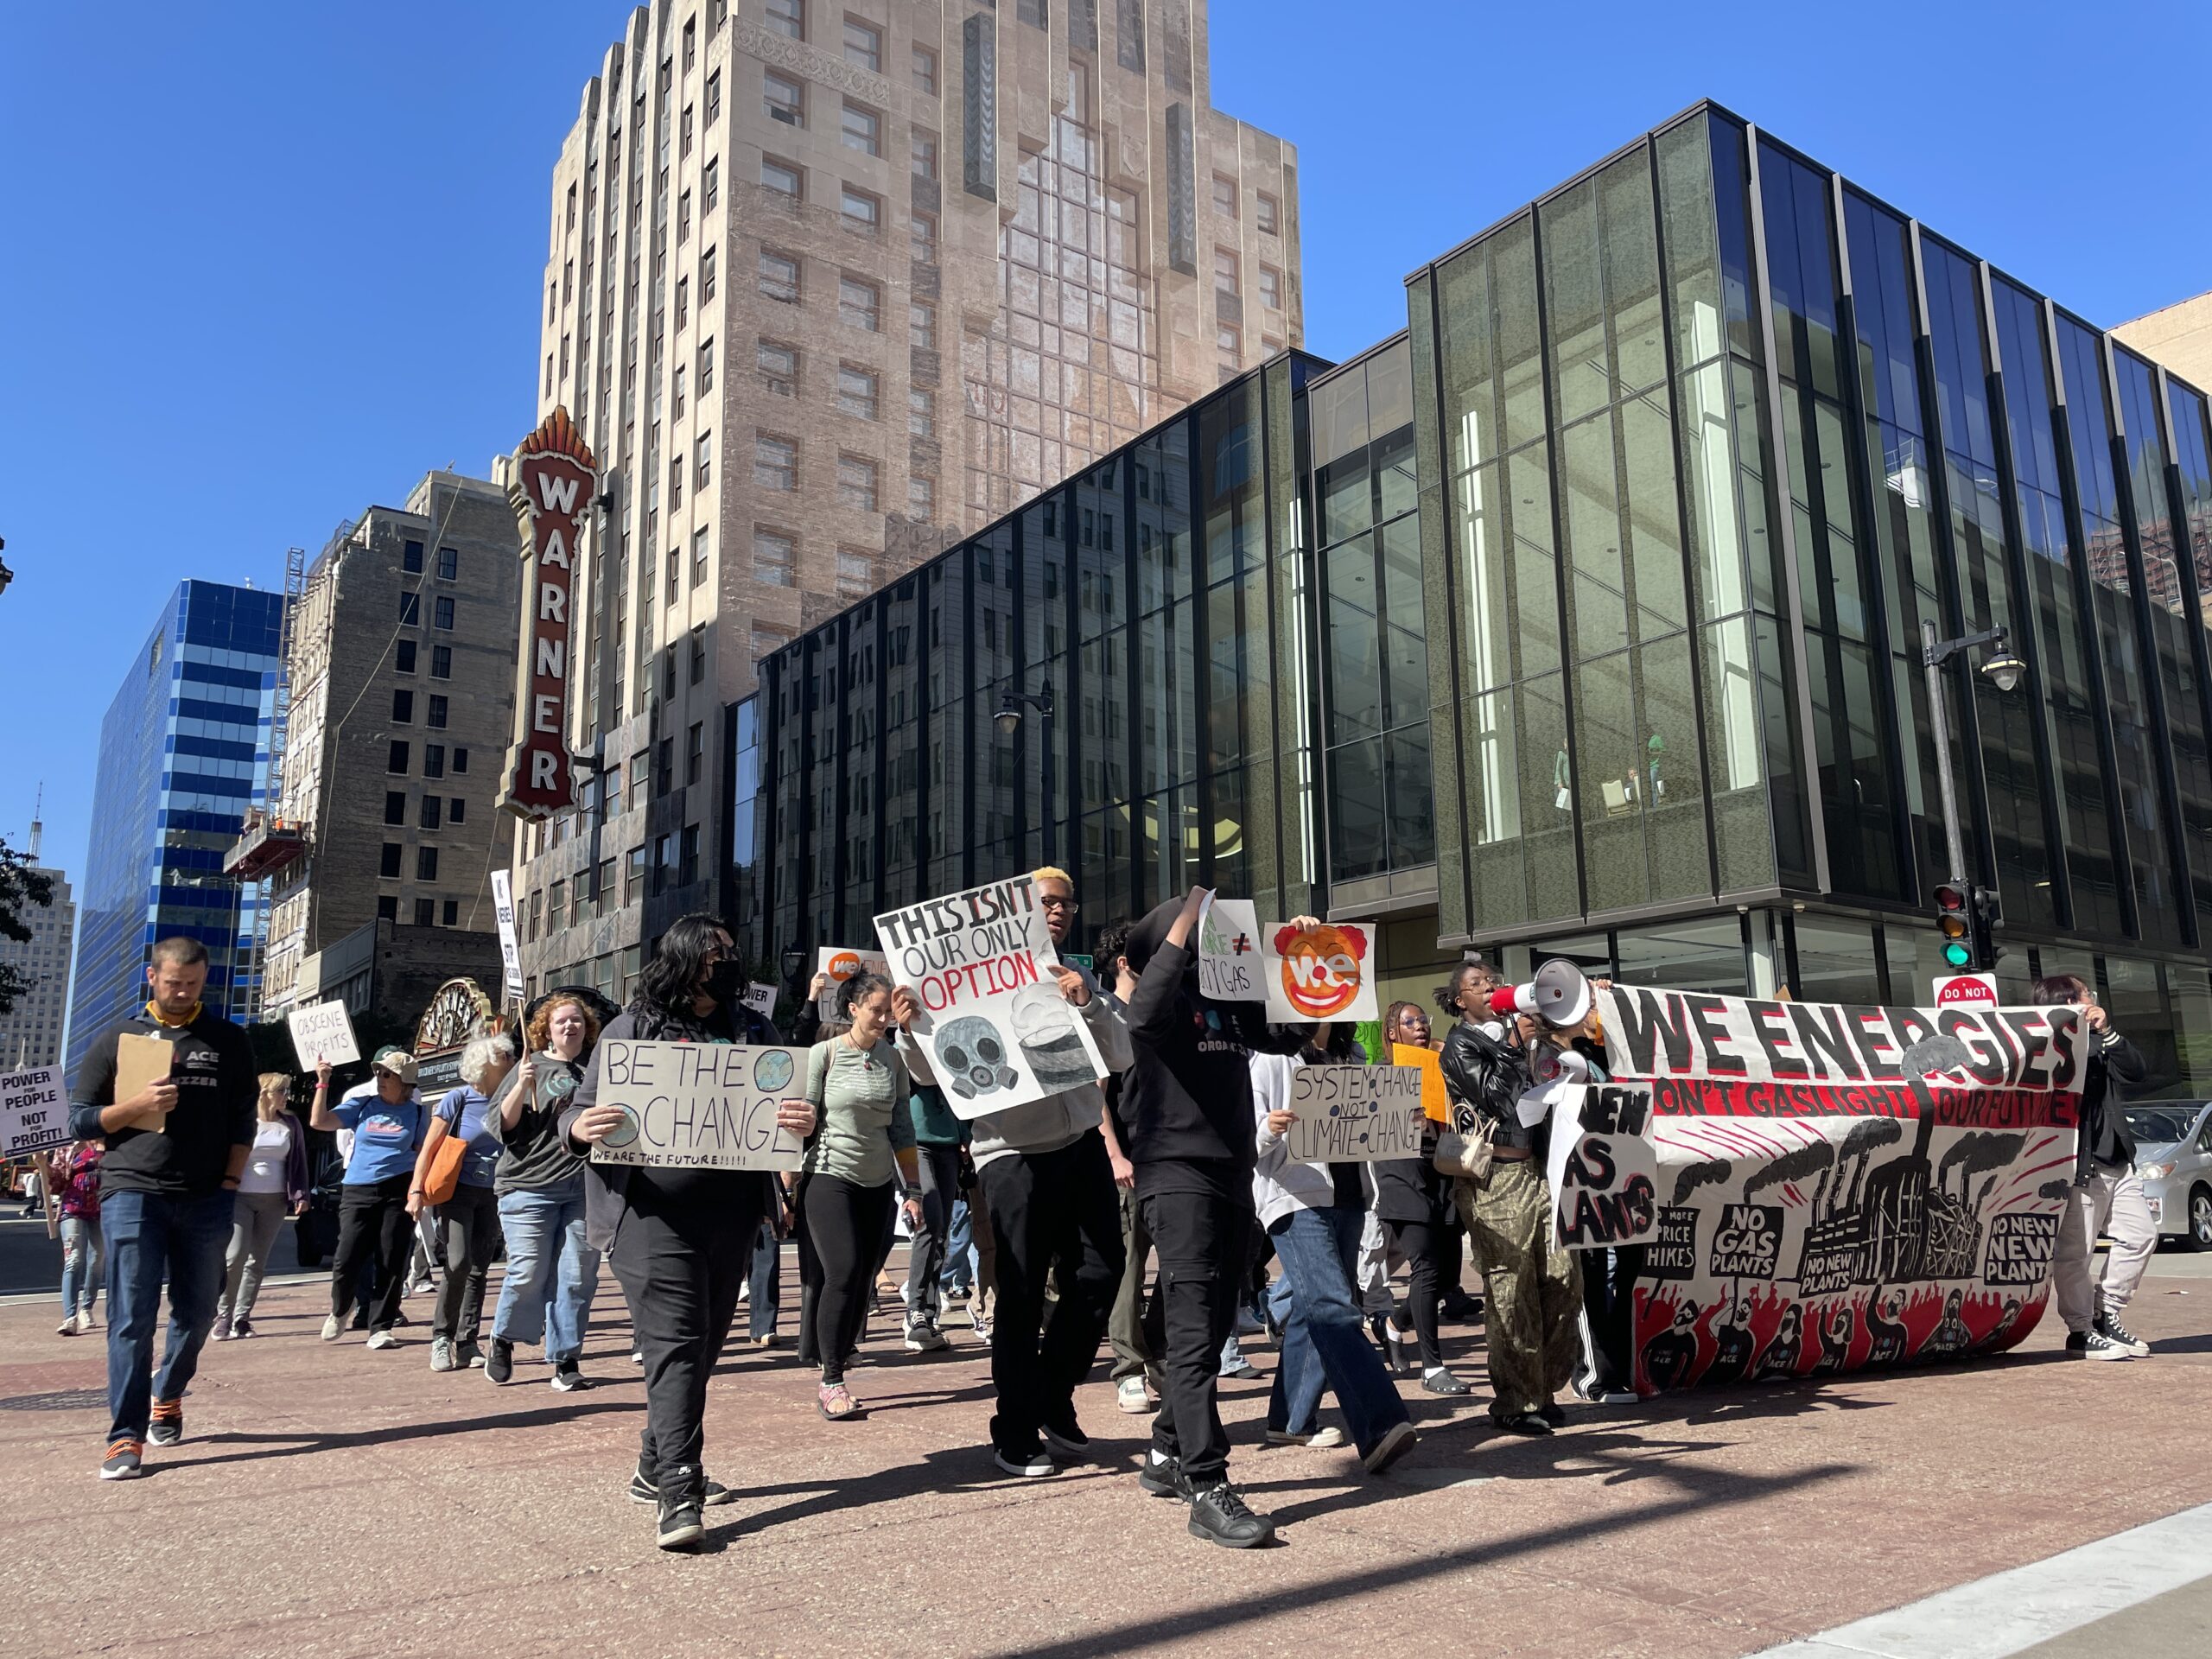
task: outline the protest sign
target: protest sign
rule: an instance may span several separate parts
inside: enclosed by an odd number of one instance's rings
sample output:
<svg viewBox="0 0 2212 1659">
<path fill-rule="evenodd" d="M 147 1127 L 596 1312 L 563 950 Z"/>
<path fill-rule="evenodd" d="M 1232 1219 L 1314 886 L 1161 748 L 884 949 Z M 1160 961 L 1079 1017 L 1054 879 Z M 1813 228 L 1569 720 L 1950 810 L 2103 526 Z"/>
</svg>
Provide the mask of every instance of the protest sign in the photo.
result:
<svg viewBox="0 0 2212 1659">
<path fill-rule="evenodd" d="M 1553 1199 L 1555 1237 L 1563 1248 L 1597 1248 L 1643 1242 L 1657 1232 L 1656 1153 L 1648 1134 L 1651 1119 L 1649 1090 L 1639 1084 L 1568 1084 L 1555 1086 L 1559 1098 L 1551 1113 L 1548 1175 Z"/>
<path fill-rule="evenodd" d="M 969 1119 L 1080 1086 L 1106 1076 L 1106 1069 L 1084 1020 L 1063 997 L 1051 969 L 1058 961 L 1043 912 L 1035 904 L 1030 875 L 1025 874 L 877 916 L 874 924 L 895 983 L 912 991 L 924 1011 L 913 1031 L 956 1115 Z"/>
<path fill-rule="evenodd" d="M 800 1138 L 777 1126 L 780 1101 L 800 1096 L 804 1051 L 785 1047 L 641 1041 L 602 1038 L 593 1059 L 599 1071 L 598 1104 L 622 1107 L 628 1121 L 592 1148 L 591 1160 L 600 1164 L 734 1170 L 798 1170 L 804 1151 Z"/>
<path fill-rule="evenodd" d="M 517 938 L 516 918 L 509 871 L 497 868 L 490 874 L 490 885 L 494 901 L 496 920 L 502 952 L 505 995 L 509 998 L 520 997 L 525 988 Z"/>
<path fill-rule="evenodd" d="M 1330 1065 L 1301 1066 L 1291 1078 L 1288 1105 L 1297 1118 L 1284 1138 L 1289 1158 L 1296 1162 L 1345 1162 L 1417 1158 L 1421 1155 L 1423 1116 L 1420 1071 L 1407 1066 Z"/>
<path fill-rule="evenodd" d="M 1286 925 L 1268 930 L 1264 935 L 1264 982 L 1268 1020 L 1277 1024 L 1373 1020 L 1379 1017 L 1377 999 L 1372 978 L 1373 928 L 1361 923 L 1324 923 L 1302 930 Z"/>
<path fill-rule="evenodd" d="M 1618 986 L 1596 993 L 1613 1087 L 1645 1092 L 1655 1211 L 1633 1286 L 1637 1386 L 1642 1392 L 1745 1378 L 1851 1370 L 1921 1357 L 2003 1351 L 2027 1336 L 2046 1306 L 2058 1218 L 2071 1178 L 2088 1046 L 2077 1009 L 1959 1004 L 1917 1009 L 1789 1002 Z M 1602 1138 L 1619 1154 L 1627 1135 L 1600 1136 L 1586 1108 L 1571 1138 L 1580 1149 Z M 1565 1234 L 1567 1176 L 1556 1117 L 1552 1160 Z M 1582 1188 L 1603 1232 L 1601 1194 L 1618 1183 Z"/>
<path fill-rule="evenodd" d="M 1441 1056 L 1440 1052 L 1408 1044 L 1395 1043 L 1389 1046 L 1391 1064 L 1418 1068 L 1421 1075 L 1421 1096 L 1425 1116 L 1440 1125 L 1449 1122 L 1448 1095 L 1441 1071 Z"/>
<path fill-rule="evenodd" d="M 817 1001 L 817 1011 L 824 1020 L 838 1017 L 837 993 L 845 982 L 863 972 L 889 976 L 889 965 L 885 957 L 878 952 L 852 950 L 838 947 L 823 947 L 817 953 L 817 972 L 829 977 L 830 983 Z"/>
<path fill-rule="evenodd" d="M 1198 973 L 1201 995 L 1220 1001 L 1260 1001 L 1265 1000 L 1264 961 L 1260 930 L 1252 901 L 1211 897 L 1198 925 Z"/>
<path fill-rule="evenodd" d="M 741 997 L 741 1003 L 766 1019 L 772 1017 L 778 997 L 777 988 L 774 985 L 749 982 Z"/>
<path fill-rule="evenodd" d="M 286 1018 L 299 1065 L 302 1071 L 313 1071 L 323 1062 L 335 1067 L 358 1061 L 360 1056 L 346 1006 L 341 1000 L 293 1009 Z"/>
<path fill-rule="evenodd" d="M 68 1110 L 59 1068 L 46 1066 L 0 1076 L 0 1154 L 12 1159 L 68 1145 L 73 1138 L 68 1127 Z"/>
</svg>

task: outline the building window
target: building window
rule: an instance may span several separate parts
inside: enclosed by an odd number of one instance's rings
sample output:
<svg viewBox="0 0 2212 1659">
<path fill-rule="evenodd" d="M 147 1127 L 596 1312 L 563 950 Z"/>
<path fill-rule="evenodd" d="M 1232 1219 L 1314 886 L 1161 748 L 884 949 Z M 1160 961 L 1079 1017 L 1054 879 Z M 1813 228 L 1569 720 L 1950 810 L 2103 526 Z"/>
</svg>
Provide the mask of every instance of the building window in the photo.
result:
<svg viewBox="0 0 2212 1659">
<path fill-rule="evenodd" d="M 424 567 L 424 543 L 416 540 L 408 540 L 403 545 L 403 572 L 406 574 L 420 574 Z"/>
<path fill-rule="evenodd" d="M 460 824 L 465 822 L 466 810 L 466 800 L 462 798 L 450 798 L 448 817 L 448 822 L 454 824 Z"/>
<path fill-rule="evenodd" d="M 786 303 L 798 303 L 801 297 L 800 264 L 798 257 L 763 248 L 760 256 L 759 289 L 767 298 Z"/>
<path fill-rule="evenodd" d="M 396 643 L 395 671 L 399 673 L 414 674 L 416 669 L 416 642 L 403 639 Z"/>
<path fill-rule="evenodd" d="M 914 86 L 925 93 L 933 96 L 938 92 L 938 60 L 936 52 L 916 44 L 912 48 L 912 79 Z"/>
<path fill-rule="evenodd" d="M 878 510 L 877 466 L 874 461 L 849 454 L 840 454 L 837 464 L 837 493 L 840 505 L 849 509 L 872 513 Z"/>
<path fill-rule="evenodd" d="M 1211 181 L 1214 211 L 1224 219 L 1233 221 L 1237 218 L 1237 186 L 1232 178 L 1216 173 Z"/>
<path fill-rule="evenodd" d="M 925 350 L 936 349 L 937 334 L 935 306 L 913 302 L 910 307 L 910 342 L 912 346 Z"/>
<path fill-rule="evenodd" d="M 379 874 L 381 879 L 399 879 L 403 871 L 403 848 L 399 843 L 385 842 L 381 846 Z"/>
<path fill-rule="evenodd" d="M 935 508 L 935 486 L 933 479 L 922 474 L 912 474 L 909 479 L 909 508 L 912 515 L 926 522 L 933 518 Z"/>
<path fill-rule="evenodd" d="M 679 885 L 689 886 L 698 879 L 699 852 L 701 834 L 698 825 L 685 826 L 682 833 L 680 862 L 678 873 Z"/>
<path fill-rule="evenodd" d="M 881 30 L 869 24 L 848 16 L 843 24 L 843 51 L 847 60 L 871 72 L 881 73 Z"/>
<path fill-rule="evenodd" d="M 641 846 L 629 850 L 624 857 L 623 901 L 626 905 L 633 903 L 642 895 L 645 886 L 647 856 L 645 849 Z"/>
<path fill-rule="evenodd" d="M 377 918 L 397 922 L 398 900 L 397 895 L 384 895 L 377 899 Z"/>
<path fill-rule="evenodd" d="M 1217 295 L 1235 298 L 1240 294 L 1237 254 L 1229 249 L 1217 248 L 1214 263 L 1214 284 Z"/>
<path fill-rule="evenodd" d="M 437 879 L 439 848 L 434 846 L 419 846 L 416 865 L 417 880 L 432 882 Z"/>
<path fill-rule="evenodd" d="M 1259 267 L 1258 280 L 1258 291 L 1261 302 L 1267 308 L 1279 310 L 1282 308 L 1281 273 L 1273 267 L 1263 264 Z"/>
<path fill-rule="evenodd" d="M 443 680 L 449 680 L 452 677 L 452 648 L 445 645 L 434 645 L 432 651 L 431 677 Z"/>
<path fill-rule="evenodd" d="M 456 927 L 459 921 L 458 900 L 448 899 L 442 902 L 442 925 L 448 927 Z"/>
<path fill-rule="evenodd" d="M 404 791 L 386 791 L 384 822 L 387 824 L 398 825 L 404 823 L 407 797 Z"/>
<path fill-rule="evenodd" d="M 770 118 L 794 127 L 804 127 L 804 88 L 802 81 L 772 71 L 765 71 L 763 85 L 764 109 Z"/>
<path fill-rule="evenodd" d="M 753 482 L 757 488 L 789 493 L 796 488 L 796 442 L 790 439 L 761 435 L 757 437 Z"/>
<path fill-rule="evenodd" d="M 565 879 L 553 881 L 548 888 L 548 932 L 556 931 L 567 925 L 566 912 L 568 899 L 567 883 Z"/>
<path fill-rule="evenodd" d="M 1255 195 L 1255 228 L 1262 234 L 1279 235 L 1279 206 L 1275 197 L 1265 192 L 1257 192 Z"/>
<path fill-rule="evenodd" d="M 455 624 L 455 601 L 452 596 L 439 596 L 435 601 L 434 626 L 437 630 L 452 631 Z"/>
<path fill-rule="evenodd" d="M 880 291 L 874 283 L 849 275 L 841 275 L 839 284 L 839 316 L 842 323 L 873 333 L 880 330 Z"/>
<path fill-rule="evenodd" d="M 916 127 L 911 134 L 911 170 L 913 176 L 928 181 L 936 181 L 938 176 L 938 138 L 934 133 Z"/>
<path fill-rule="evenodd" d="M 718 118 L 721 107 L 721 72 L 717 70 L 708 76 L 705 89 L 705 124 L 710 127 Z"/>
<path fill-rule="evenodd" d="M 715 358 L 715 341 L 710 338 L 698 348 L 696 374 L 697 394 L 702 398 L 712 393 L 714 384 Z"/>
<path fill-rule="evenodd" d="M 466 774 L 468 769 L 468 749 L 465 747 L 458 747 L 452 751 L 452 771 L 457 774 Z"/>
<path fill-rule="evenodd" d="M 697 437 L 695 447 L 695 490 L 705 491 L 711 484 L 712 458 L 713 454 L 711 433 L 705 433 Z"/>
<path fill-rule="evenodd" d="M 699 274 L 701 302 L 702 306 L 711 303 L 716 296 L 717 247 L 709 247 L 700 256 Z"/>
<path fill-rule="evenodd" d="M 792 636 L 789 631 L 755 622 L 751 630 L 753 658 L 757 662 L 763 661 L 791 645 Z"/>
<path fill-rule="evenodd" d="M 429 927 L 435 925 L 435 905 L 434 900 L 428 899 L 416 899 L 413 905 L 413 916 L 414 925 L 419 927 Z"/>
<path fill-rule="evenodd" d="M 849 599 L 861 599 L 874 589 L 874 560 L 864 551 L 849 549 L 840 549 L 837 555 L 836 589 L 840 597 Z"/>
<path fill-rule="evenodd" d="M 437 577 L 441 580 L 448 582 L 457 580 L 458 573 L 458 550 L 450 547 L 441 547 L 438 555 Z"/>
<path fill-rule="evenodd" d="M 426 794 L 422 798 L 418 817 L 418 827 L 423 830 L 434 831 L 440 829 L 443 798 L 434 794 Z"/>
<path fill-rule="evenodd" d="M 442 778 L 445 772 L 445 751 L 442 745 L 426 743 L 423 753 L 423 777 L 432 779 Z"/>
<path fill-rule="evenodd" d="M 792 586 L 795 560 L 795 539 L 785 532 L 756 527 L 753 537 L 753 573 L 756 580 L 765 584 L 787 588 Z"/>
<path fill-rule="evenodd" d="M 680 422 L 684 415 L 686 405 L 686 385 L 687 368 L 679 365 L 674 372 L 672 391 L 672 418 Z"/>
<path fill-rule="evenodd" d="M 387 769 L 389 773 L 404 775 L 408 772 L 410 761 L 410 743 L 405 741 L 393 741 L 389 743 Z"/>
<path fill-rule="evenodd" d="M 936 262 L 938 252 L 938 220 L 934 214 L 918 212 L 910 214 L 910 258 L 915 262 L 926 264 Z"/>
<path fill-rule="evenodd" d="M 849 364 L 840 365 L 837 373 L 836 397 L 837 406 L 846 413 L 862 419 L 874 420 L 878 417 L 878 377 L 868 370 Z"/>
<path fill-rule="evenodd" d="M 881 116 L 871 109 L 847 101 L 842 105 L 841 125 L 842 142 L 845 147 L 876 157 L 881 156 Z"/>
<path fill-rule="evenodd" d="M 1217 347 L 1223 357 L 1233 363 L 1241 362 L 1241 331 L 1234 327 L 1224 325 L 1217 328 Z"/>
<path fill-rule="evenodd" d="M 795 40 L 804 40 L 804 0 L 765 0 L 765 20 L 767 29 Z"/>
<path fill-rule="evenodd" d="M 764 155 L 761 164 L 760 181 L 766 189 L 796 200 L 803 198 L 802 172 L 798 165 Z"/>
<path fill-rule="evenodd" d="M 933 439 L 936 435 L 934 393 L 927 389 L 914 387 L 909 391 L 909 435 L 924 439 Z"/>
<path fill-rule="evenodd" d="M 398 616 L 400 626 L 420 626 L 420 593 L 403 593 L 399 596 Z"/>
<path fill-rule="evenodd" d="M 689 683 L 694 685 L 702 683 L 705 676 L 706 655 L 702 626 L 692 631 L 690 640 L 689 660 Z"/>
<path fill-rule="evenodd" d="M 719 200 L 719 160 L 715 157 L 707 162 L 702 172 L 702 212 L 710 215 L 716 210 Z"/>
<path fill-rule="evenodd" d="M 434 694 L 428 698 L 427 725 L 432 728 L 443 728 L 448 725 L 448 699 L 445 696 Z"/>
<path fill-rule="evenodd" d="M 689 727 L 686 760 L 686 785 L 699 783 L 703 769 L 703 723 L 695 722 Z"/>
<path fill-rule="evenodd" d="M 846 230 L 873 237 L 879 233 L 881 217 L 881 202 L 877 197 L 847 184 L 843 187 L 842 194 L 841 215 Z"/>
<path fill-rule="evenodd" d="M 795 395 L 799 374 L 799 357 L 797 348 L 762 338 L 757 344 L 757 364 L 764 390 L 773 395 L 790 397 Z"/>
<path fill-rule="evenodd" d="M 679 246 L 688 239 L 691 218 L 691 193 L 687 190 L 679 194 L 677 218 L 677 240 Z"/>
</svg>

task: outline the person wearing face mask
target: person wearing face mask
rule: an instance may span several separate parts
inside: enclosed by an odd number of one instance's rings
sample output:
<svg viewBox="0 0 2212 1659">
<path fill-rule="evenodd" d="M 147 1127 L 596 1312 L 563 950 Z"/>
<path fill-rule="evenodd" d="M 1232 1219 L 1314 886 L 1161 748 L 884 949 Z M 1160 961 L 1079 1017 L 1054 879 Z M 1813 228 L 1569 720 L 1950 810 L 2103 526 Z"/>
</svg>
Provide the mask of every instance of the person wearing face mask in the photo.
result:
<svg viewBox="0 0 2212 1659">
<path fill-rule="evenodd" d="M 588 1236 L 583 1161 L 558 1126 L 581 1084 L 601 1031 L 595 1014 L 580 996 L 556 990 L 531 1013 L 525 1027 L 525 1054 L 508 1075 L 493 1113 L 503 1147 L 493 1179 L 499 1218 L 508 1251 L 507 1270 L 493 1319 L 485 1376 L 494 1384 L 505 1384 L 512 1377 L 514 1346 L 543 1340 L 556 1390 L 579 1391 L 590 1386 L 581 1372 L 580 1357 L 602 1256 Z"/>
<path fill-rule="evenodd" d="M 605 1253 L 629 1306 L 645 1376 L 646 1420 L 628 1491 L 632 1500 L 657 1507 L 656 1543 L 665 1549 L 690 1548 L 703 1537 L 702 1506 L 729 1503 L 735 1495 L 703 1473 L 704 1404 L 709 1378 L 728 1338 L 762 1221 L 771 1203 L 770 1174 L 759 1171 L 588 1163 L 585 1164 L 588 1239 Z M 628 1007 L 607 1027 L 607 1038 L 655 1042 L 781 1046 L 776 1027 L 741 1001 L 747 978 L 726 926 L 711 914 L 682 917 L 664 933 Z M 591 1067 L 559 1121 L 563 1141 L 581 1157 L 629 1120 L 622 1106 L 600 1103 L 601 1066 Z M 778 1128 L 801 1137 L 813 1133 L 816 1112 L 805 1101 L 789 1097 L 778 1104 Z"/>
</svg>

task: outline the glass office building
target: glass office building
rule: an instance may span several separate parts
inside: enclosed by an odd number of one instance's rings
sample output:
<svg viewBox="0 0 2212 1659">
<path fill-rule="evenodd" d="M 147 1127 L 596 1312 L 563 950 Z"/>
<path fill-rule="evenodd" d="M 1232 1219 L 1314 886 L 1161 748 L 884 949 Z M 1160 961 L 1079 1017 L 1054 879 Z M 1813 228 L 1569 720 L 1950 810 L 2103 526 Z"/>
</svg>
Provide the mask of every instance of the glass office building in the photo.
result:
<svg viewBox="0 0 2212 1659">
<path fill-rule="evenodd" d="M 1554 954 L 1641 982 L 1854 1001 L 1925 1001 L 1939 962 L 1926 898 L 1947 871 L 1934 745 L 1950 744 L 1970 874 L 2003 895 L 2005 990 L 2023 998 L 2035 973 L 2082 972 L 2153 1057 L 2167 1090 L 2212 1090 L 2212 444 L 2204 397 L 2041 295 L 1724 110 L 1701 105 L 1412 275 L 1406 331 L 1344 365 L 1282 357 L 779 652 L 731 723 L 745 757 L 726 898 L 754 954 L 864 942 L 878 910 L 1055 856 L 1077 874 L 1089 930 L 1203 880 L 1257 899 L 1264 915 L 1302 908 L 1382 922 L 1385 990 L 1419 995 L 1468 947 L 1518 969 Z M 1946 666 L 1949 730 L 1935 729 L 1921 661 L 1923 620 L 1943 639 L 2002 626 L 2026 676 L 2002 692 L 1962 653 Z M 993 722 L 1004 693 L 1047 689 L 1055 719 L 1027 711 L 1010 740 Z"/>
<path fill-rule="evenodd" d="M 257 889 L 225 877 L 221 866 L 249 809 L 264 802 L 276 678 L 282 671 L 283 594 L 189 580 L 178 585 L 118 691 L 103 723 L 73 979 L 66 1071 L 73 1080 L 86 1051 L 102 1032 L 145 1003 L 143 968 L 154 941 L 177 934 L 200 939 L 211 953 L 207 1004 L 241 1020 L 255 1013 L 255 971 L 264 920 L 256 906 Z"/>
</svg>

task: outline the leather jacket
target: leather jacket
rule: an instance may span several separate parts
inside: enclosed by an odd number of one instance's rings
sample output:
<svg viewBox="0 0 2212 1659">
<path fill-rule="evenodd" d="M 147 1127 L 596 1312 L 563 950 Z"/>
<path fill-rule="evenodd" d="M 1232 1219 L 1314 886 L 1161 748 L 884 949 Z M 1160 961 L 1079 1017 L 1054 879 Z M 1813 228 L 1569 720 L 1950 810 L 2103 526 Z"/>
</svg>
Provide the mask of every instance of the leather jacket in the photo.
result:
<svg viewBox="0 0 2212 1659">
<path fill-rule="evenodd" d="M 1522 1095 L 1533 1085 L 1533 1077 L 1524 1054 L 1474 1024 L 1462 1021 L 1446 1036 L 1440 1061 L 1452 1112 L 1452 1127 L 1463 1135 L 1473 1133 L 1477 1116 L 1487 1120 L 1492 1127 L 1491 1141 L 1497 1147 L 1534 1150 L 1537 1144 L 1537 1129 L 1520 1123 L 1516 1105 Z"/>
</svg>

